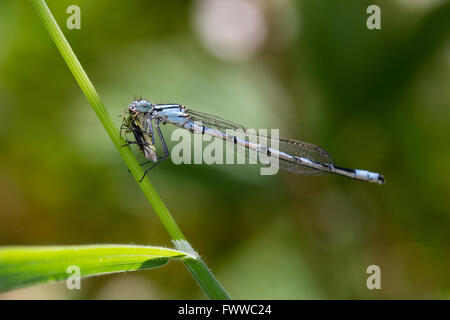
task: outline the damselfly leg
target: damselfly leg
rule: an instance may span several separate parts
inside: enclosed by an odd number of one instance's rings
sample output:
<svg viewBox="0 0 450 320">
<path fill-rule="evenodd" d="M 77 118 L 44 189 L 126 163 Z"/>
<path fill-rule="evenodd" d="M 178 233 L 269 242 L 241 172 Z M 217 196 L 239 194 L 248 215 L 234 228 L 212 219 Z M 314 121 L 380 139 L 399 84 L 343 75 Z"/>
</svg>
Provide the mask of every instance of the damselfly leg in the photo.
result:
<svg viewBox="0 0 450 320">
<path fill-rule="evenodd" d="M 150 167 L 146 169 L 143 176 L 140 180 L 140 182 L 141 182 L 149 171 L 155 167 L 155 166 L 168 158 L 170 154 L 166 143 L 164 137 L 162 133 L 159 125 L 160 121 L 157 119 L 155 123 L 157 133 L 160 141 L 162 145 L 164 154 L 162 156 L 158 157 L 157 161 L 153 163 Z M 150 123 L 148 127 L 153 128 L 151 120 L 147 121 Z M 149 162 L 153 162 L 150 160 L 140 165 L 142 166 L 149 163 Z M 154 140 L 154 135 L 153 138 Z"/>
</svg>

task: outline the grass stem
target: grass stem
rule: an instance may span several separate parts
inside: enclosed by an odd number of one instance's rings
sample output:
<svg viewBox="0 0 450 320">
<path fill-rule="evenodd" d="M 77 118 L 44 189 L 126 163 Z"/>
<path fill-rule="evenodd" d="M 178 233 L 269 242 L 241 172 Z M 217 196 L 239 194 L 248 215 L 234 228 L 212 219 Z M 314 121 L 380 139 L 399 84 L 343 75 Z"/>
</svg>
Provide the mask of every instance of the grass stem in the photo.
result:
<svg viewBox="0 0 450 320">
<path fill-rule="evenodd" d="M 182 232 L 147 177 L 144 178 L 140 184 L 139 181 L 144 174 L 143 170 L 132 153 L 129 147 L 122 147 L 125 143 L 119 132 L 105 108 L 99 96 L 61 30 L 44 0 L 31 0 L 37 12 L 80 87 L 84 93 L 105 129 L 116 148 L 120 154 L 137 182 L 169 234 L 175 243 L 180 242 L 188 243 Z M 196 259 L 185 259 L 184 262 L 187 268 L 203 290 L 210 299 L 229 299 L 228 295 L 200 257 Z"/>
</svg>

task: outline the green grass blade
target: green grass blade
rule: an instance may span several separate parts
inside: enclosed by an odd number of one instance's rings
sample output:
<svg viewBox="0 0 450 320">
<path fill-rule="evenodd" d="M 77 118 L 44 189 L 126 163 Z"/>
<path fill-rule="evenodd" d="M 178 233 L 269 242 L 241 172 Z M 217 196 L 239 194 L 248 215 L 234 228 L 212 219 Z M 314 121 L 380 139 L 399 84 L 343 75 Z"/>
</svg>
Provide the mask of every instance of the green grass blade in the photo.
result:
<svg viewBox="0 0 450 320">
<path fill-rule="evenodd" d="M 128 147 L 122 147 L 126 142 L 119 136 L 119 131 L 115 126 L 93 85 L 84 70 L 44 0 L 31 0 L 38 14 L 73 75 L 84 93 L 112 141 L 135 179 L 139 182 L 143 175 L 143 170 L 133 155 Z M 151 184 L 147 177 L 138 184 L 157 214 L 157 215 L 172 238 L 175 243 L 180 241 L 188 243 L 181 230 L 178 226 L 167 208 Z M 211 299 L 230 299 L 227 293 L 202 260 L 203 259 L 188 259 L 184 260 L 186 266 L 206 294 Z"/>
<path fill-rule="evenodd" d="M 80 271 L 80 277 L 85 277 L 118 272 L 132 271 L 153 268 L 165 265 L 170 259 L 190 257 L 187 253 L 176 250 L 160 247 L 125 245 L 75 245 L 73 246 L 13 246 L 0 248 L 0 292 L 31 285 L 65 280 L 74 272 L 67 268 L 73 266 L 78 266 Z"/>
</svg>

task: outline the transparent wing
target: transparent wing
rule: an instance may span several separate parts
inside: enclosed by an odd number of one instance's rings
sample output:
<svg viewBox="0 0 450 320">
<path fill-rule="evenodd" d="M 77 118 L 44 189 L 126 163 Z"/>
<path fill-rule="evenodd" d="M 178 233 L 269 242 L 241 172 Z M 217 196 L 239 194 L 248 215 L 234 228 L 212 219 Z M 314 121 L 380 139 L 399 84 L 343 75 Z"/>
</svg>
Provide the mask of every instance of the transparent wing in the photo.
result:
<svg viewBox="0 0 450 320">
<path fill-rule="evenodd" d="M 246 127 L 215 116 L 192 110 L 185 111 L 188 113 L 192 121 L 201 122 L 204 126 L 232 134 L 235 132 L 235 135 L 244 138 L 248 141 L 260 141 L 261 137 L 267 139 L 270 147 L 273 147 L 272 138 L 268 135 L 259 134 L 256 130 L 247 130 Z M 329 154 L 320 147 L 310 143 L 289 139 L 279 138 L 278 142 L 280 151 L 293 156 L 301 157 L 324 164 L 334 164 L 334 162 Z M 326 172 L 305 166 L 298 162 L 286 160 L 279 158 L 279 165 L 280 169 L 299 174 L 310 175 L 315 175 L 326 174 Z M 258 156 L 257 152 L 252 150 L 247 150 L 244 151 L 245 156 L 252 159 L 257 160 Z M 241 130 L 247 133 L 243 136 L 236 132 Z M 242 153 L 242 148 L 237 148 L 238 152 Z"/>
<path fill-rule="evenodd" d="M 279 150 L 288 154 L 309 159 L 310 160 L 324 164 L 334 164 L 334 162 L 330 155 L 323 149 L 316 145 L 310 143 L 289 139 L 279 138 Z M 279 158 L 280 169 L 300 174 L 313 175 L 328 174 L 326 172 L 301 165 L 300 163 L 288 161 Z"/>
<path fill-rule="evenodd" d="M 246 127 L 218 117 L 204 113 L 188 109 L 186 113 L 190 115 L 191 120 L 196 121 L 200 121 L 205 126 L 216 129 L 225 131 L 226 129 L 233 130 L 241 129 L 246 132 Z"/>
</svg>

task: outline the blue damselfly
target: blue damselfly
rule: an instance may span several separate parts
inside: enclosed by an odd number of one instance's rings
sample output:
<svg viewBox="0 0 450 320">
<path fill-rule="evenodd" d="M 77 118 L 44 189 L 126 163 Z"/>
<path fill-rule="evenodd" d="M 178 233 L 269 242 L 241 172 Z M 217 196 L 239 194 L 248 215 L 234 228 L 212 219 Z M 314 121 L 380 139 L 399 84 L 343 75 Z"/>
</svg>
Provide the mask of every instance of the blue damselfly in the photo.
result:
<svg viewBox="0 0 450 320">
<path fill-rule="evenodd" d="M 159 125 L 168 123 L 187 130 L 195 134 L 209 135 L 244 148 L 251 151 L 278 158 L 280 169 L 299 174 L 311 175 L 325 173 L 331 173 L 363 181 L 381 184 L 385 183 L 383 175 L 365 170 L 343 168 L 335 165 L 330 155 L 323 149 L 313 144 L 290 139 L 278 138 L 278 149 L 260 144 L 232 133 L 238 131 L 247 131 L 246 127 L 231 122 L 218 117 L 188 109 L 184 106 L 179 104 L 153 104 L 144 99 L 139 99 L 132 102 L 126 110 L 127 114 L 122 127 L 133 133 L 135 141 L 127 143 L 136 143 L 149 161 L 154 164 L 146 170 L 144 175 L 157 164 L 169 157 L 169 152 Z M 163 147 L 164 154 L 158 157 L 155 145 L 155 131 Z"/>
</svg>

